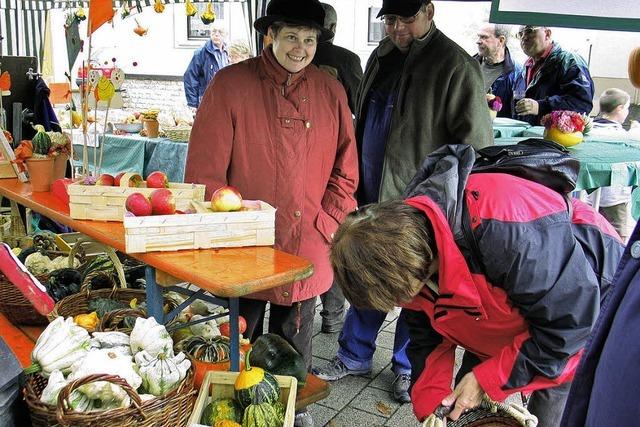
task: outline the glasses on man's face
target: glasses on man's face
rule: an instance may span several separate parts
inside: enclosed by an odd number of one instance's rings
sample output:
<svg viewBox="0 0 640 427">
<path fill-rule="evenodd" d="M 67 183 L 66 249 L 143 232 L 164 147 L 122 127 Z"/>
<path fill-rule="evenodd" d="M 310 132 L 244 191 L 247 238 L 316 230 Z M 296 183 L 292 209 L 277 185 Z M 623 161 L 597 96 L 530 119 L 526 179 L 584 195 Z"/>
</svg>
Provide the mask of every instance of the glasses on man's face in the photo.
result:
<svg viewBox="0 0 640 427">
<path fill-rule="evenodd" d="M 525 37 L 530 37 L 536 34 L 537 32 L 541 27 L 533 27 L 529 26 L 521 29 L 517 32 L 517 38 L 521 39 Z"/>
<path fill-rule="evenodd" d="M 407 25 L 411 24 L 415 22 L 418 16 L 422 12 L 421 8 L 416 14 L 410 17 L 403 17 L 395 15 L 386 15 L 382 17 L 382 22 L 383 20 L 384 25 L 390 26 L 394 26 L 398 22 Z"/>
</svg>

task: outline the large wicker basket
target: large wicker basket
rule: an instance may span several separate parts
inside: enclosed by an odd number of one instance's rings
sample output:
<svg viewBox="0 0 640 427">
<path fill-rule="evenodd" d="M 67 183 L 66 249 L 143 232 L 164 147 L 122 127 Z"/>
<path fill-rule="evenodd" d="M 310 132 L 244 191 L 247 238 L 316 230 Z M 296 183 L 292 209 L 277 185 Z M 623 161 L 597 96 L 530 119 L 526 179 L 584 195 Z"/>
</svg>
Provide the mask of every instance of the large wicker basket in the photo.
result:
<svg viewBox="0 0 640 427">
<path fill-rule="evenodd" d="M 39 375 L 28 375 L 24 391 L 25 399 L 30 412 L 33 427 L 44 427 L 63 426 L 86 427 L 110 426 L 125 427 L 182 427 L 186 426 L 192 411 L 196 396 L 196 391 L 193 387 L 194 369 L 192 365 L 187 375 L 178 387 L 163 397 L 141 402 L 140 397 L 124 380 L 117 376 L 109 375 L 91 375 L 69 383 L 60 392 L 57 406 L 45 404 L 39 400 L 48 380 Z M 64 402 L 74 389 L 83 384 L 95 381 L 108 381 L 122 386 L 133 401 L 130 407 L 94 412 L 73 412 Z"/>
<path fill-rule="evenodd" d="M 0 273 L 0 310 L 5 316 L 10 321 L 15 325 L 47 325 L 47 317 L 40 314 L 23 294 L 18 287 L 9 281 L 7 277 Z M 49 273 L 34 276 L 43 285 L 49 280 Z M 68 254 L 70 266 L 74 257 L 79 254 L 77 249 L 72 251 Z M 51 253 L 50 257 L 62 254 L 60 253 Z M 34 236 L 34 242 L 38 238 Z M 12 222 L 17 220 L 12 218 Z M 18 217 L 17 221 L 22 221 Z"/>
</svg>

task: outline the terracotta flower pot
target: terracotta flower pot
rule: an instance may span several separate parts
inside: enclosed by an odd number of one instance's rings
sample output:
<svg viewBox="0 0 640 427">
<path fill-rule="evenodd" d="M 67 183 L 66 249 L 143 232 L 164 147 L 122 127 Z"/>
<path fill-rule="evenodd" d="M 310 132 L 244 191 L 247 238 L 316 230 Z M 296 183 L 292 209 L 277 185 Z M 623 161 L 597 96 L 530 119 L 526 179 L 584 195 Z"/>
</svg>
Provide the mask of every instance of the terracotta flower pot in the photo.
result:
<svg viewBox="0 0 640 427">
<path fill-rule="evenodd" d="M 60 154 L 54 158 L 53 177 L 52 181 L 59 179 L 65 178 L 65 175 L 67 164 L 69 157 L 67 154 Z"/>
<path fill-rule="evenodd" d="M 143 120 L 143 127 L 148 138 L 157 138 L 159 134 L 159 122 L 156 120 Z"/>
<path fill-rule="evenodd" d="M 37 192 L 48 192 L 53 179 L 53 175 L 54 159 L 50 157 L 46 158 L 28 158 L 26 161 L 27 168 L 29 175 L 29 180 L 31 184 L 32 191 Z"/>
<path fill-rule="evenodd" d="M 582 132 L 564 133 L 555 127 L 549 129 L 545 129 L 543 136 L 544 138 L 555 142 L 566 147 L 571 147 L 576 145 L 583 141 L 583 136 Z"/>
</svg>

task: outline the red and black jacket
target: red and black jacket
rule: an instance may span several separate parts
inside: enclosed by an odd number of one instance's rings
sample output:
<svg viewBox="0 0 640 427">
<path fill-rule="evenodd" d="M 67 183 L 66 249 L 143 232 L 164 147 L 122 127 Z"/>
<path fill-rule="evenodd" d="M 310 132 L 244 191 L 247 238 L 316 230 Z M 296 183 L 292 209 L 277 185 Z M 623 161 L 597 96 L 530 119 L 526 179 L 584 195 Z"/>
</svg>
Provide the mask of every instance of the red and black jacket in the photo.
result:
<svg viewBox="0 0 640 427">
<path fill-rule="evenodd" d="M 411 339 L 408 350 L 413 372 L 412 400 L 416 416 L 421 420 L 431 413 L 451 391 L 456 345 L 480 357 L 482 362 L 473 369 L 478 381 L 490 398 L 499 401 L 516 392 L 529 392 L 571 381 L 590 330 L 599 312 L 600 288 L 610 284 L 623 250 L 621 241 L 611 226 L 591 208 L 574 199 L 571 210 L 562 195 L 542 185 L 512 175 L 497 173 L 467 174 L 474 155 L 471 147 L 451 147 L 443 154 L 424 195 L 406 199 L 407 203 L 423 211 L 434 229 L 439 257 L 438 295 L 426 287 L 406 308 L 422 312 L 425 321 L 421 328 L 410 322 Z M 469 225 L 476 252 L 472 251 L 468 236 L 463 229 L 465 223 Z"/>
</svg>

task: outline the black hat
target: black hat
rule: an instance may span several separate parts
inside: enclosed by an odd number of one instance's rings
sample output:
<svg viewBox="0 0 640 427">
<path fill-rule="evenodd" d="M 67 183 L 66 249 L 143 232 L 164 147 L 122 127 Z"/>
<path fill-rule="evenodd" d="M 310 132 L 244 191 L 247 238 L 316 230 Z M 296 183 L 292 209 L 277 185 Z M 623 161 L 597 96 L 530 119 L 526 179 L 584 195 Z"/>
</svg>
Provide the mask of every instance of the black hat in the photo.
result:
<svg viewBox="0 0 640 427">
<path fill-rule="evenodd" d="M 377 16 L 378 17 L 385 15 L 395 15 L 403 17 L 410 17 L 416 15 L 420 9 L 423 4 L 429 3 L 429 1 L 421 0 L 383 0 L 383 4 Z"/>
<path fill-rule="evenodd" d="M 266 15 L 257 19 L 253 24 L 255 29 L 261 34 L 266 35 L 270 26 L 275 22 L 280 21 L 287 23 L 312 27 L 321 31 L 318 42 L 329 40 L 334 36 L 333 32 L 323 27 L 325 14 L 321 3 L 317 0 L 271 0 L 267 6 Z"/>
</svg>

